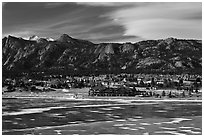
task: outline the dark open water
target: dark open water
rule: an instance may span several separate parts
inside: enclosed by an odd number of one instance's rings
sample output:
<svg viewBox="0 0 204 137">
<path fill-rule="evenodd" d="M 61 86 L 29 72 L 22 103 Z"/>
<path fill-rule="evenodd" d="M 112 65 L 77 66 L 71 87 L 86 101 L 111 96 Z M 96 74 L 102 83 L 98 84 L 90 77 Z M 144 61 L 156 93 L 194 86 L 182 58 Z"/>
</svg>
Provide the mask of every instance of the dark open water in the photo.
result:
<svg viewBox="0 0 204 137">
<path fill-rule="evenodd" d="M 3 135 L 9 134 L 13 134 L 17 135 L 22 134 L 52 134 L 50 135 L 59 134 L 80 134 L 84 135 L 91 134 L 128 134 L 132 135 L 137 134 L 141 135 L 146 134 L 161 134 L 178 135 L 182 134 L 197 135 L 202 135 L 202 102 L 165 102 L 127 101 L 106 101 L 74 100 L 41 99 L 2 99 L 3 103 L 2 110 L 2 128 Z"/>
</svg>

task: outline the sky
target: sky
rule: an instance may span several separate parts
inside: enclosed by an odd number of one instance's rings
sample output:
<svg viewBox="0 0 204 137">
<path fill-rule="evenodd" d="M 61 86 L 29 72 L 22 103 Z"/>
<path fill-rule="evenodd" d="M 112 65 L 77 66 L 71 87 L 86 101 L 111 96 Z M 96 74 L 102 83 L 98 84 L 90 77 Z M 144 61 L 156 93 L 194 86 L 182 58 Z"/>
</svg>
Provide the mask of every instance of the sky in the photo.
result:
<svg viewBox="0 0 204 137">
<path fill-rule="evenodd" d="M 64 2 L 59 3 L 53 2 L 10 2 L 6 3 L 2 3 L 2 37 L 10 35 L 18 37 L 28 38 L 31 36 L 36 35 L 40 37 L 49 37 L 56 39 L 63 34 L 67 34 L 73 38 L 89 40 L 95 43 L 110 42 L 136 42 L 141 40 L 156 39 L 162 39 L 170 37 L 189 39 L 202 39 L 202 2 L 151 2 L 116 2 L 118 3 L 110 2 L 76 2 L 78 3 Z"/>
</svg>

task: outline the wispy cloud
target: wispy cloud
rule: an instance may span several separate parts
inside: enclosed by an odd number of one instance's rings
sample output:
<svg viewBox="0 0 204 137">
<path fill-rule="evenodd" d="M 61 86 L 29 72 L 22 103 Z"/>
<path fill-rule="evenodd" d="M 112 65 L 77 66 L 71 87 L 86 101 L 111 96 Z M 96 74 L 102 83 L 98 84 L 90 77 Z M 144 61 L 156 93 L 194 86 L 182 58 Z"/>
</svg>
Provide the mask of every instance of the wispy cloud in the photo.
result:
<svg viewBox="0 0 204 137">
<path fill-rule="evenodd" d="M 45 8 L 54 8 L 66 5 L 68 3 L 64 2 L 48 2 L 44 4 Z"/>
<path fill-rule="evenodd" d="M 200 3 L 153 3 L 146 5 L 142 6 L 138 6 L 126 8 L 121 8 L 115 11 L 110 14 L 106 14 L 109 18 L 114 19 L 119 23 L 117 24 L 122 24 L 126 29 L 126 34 L 129 35 L 140 35 L 144 38 L 149 39 L 155 39 L 172 36 L 177 37 L 182 37 L 187 38 L 185 37 L 201 38 L 201 27 L 202 7 L 201 9 L 202 4 Z"/>
<path fill-rule="evenodd" d="M 93 3 L 79 3 L 47 2 L 43 3 L 7 3 L 2 13 L 3 36 L 10 34 L 25 37 L 33 35 L 38 35 L 44 37 L 49 37 L 58 38 L 60 34 L 66 33 L 76 38 L 86 39 L 97 43 L 100 42 L 124 42 L 128 41 L 135 42 L 144 39 L 154 39 L 170 37 L 171 36 L 181 38 L 194 38 L 201 39 L 202 15 L 202 3 L 161 3 L 155 2 L 153 3 L 125 2 L 111 3 L 113 2 L 103 3 L 99 2 Z"/>
<path fill-rule="evenodd" d="M 131 6 L 131 5 L 136 3 L 128 2 L 79 2 L 76 4 L 91 6 L 95 6 L 102 7 L 100 6 L 109 7 L 116 7 L 127 6 Z"/>
</svg>

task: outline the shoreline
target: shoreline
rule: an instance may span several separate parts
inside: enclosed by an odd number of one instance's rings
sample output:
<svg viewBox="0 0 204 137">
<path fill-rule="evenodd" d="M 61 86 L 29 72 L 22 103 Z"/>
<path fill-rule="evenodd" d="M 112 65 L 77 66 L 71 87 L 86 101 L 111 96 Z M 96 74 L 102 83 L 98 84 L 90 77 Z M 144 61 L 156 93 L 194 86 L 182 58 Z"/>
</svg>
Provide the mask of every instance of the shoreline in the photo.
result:
<svg viewBox="0 0 204 137">
<path fill-rule="evenodd" d="M 106 97 L 102 97 L 98 98 L 100 97 L 88 98 L 75 98 L 59 97 L 42 96 L 41 97 L 37 96 L 29 96 L 31 97 L 25 96 L 5 96 L 7 97 L 2 97 L 2 99 L 50 99 L 63 100 L 67 100 L 72 101 L 70 100 L 79 101 L 108 101 L 112 102 L 116 101 L 117 102 L 121 102 L 126 103 L 134 101 L 141 102 L 154 102 L 152 101 L 157 102 L 202 102 L 202 99 L 190 99 L 186 98 L 186 99 L 181 98 L 177 99 L 165 99 L 157 98 L 153 99 L 147 98 L 140 98 L 134 97 L 136 98 L 132 97 L 131 98 L 125 97 L 123 98 L 119 97 L 121 98 L 109 97 L 111 98 Z"/>
<path fill-rule="evenodd" d="M 84 88 L 80 89 L 69 89 L 68 92 L 63 92 L 63 90 L 58 90 L 46 92 L 35 92 L 21 91 L 7 92 L 2 94 L 2 99 L 16 98 L 20 98 L 46 99 L 51 99 L 70 100 L 80 100 L 100 101 L 118 101 L 122 102 L 139 101 L 189 101 L 202 102 L 202 95 L 193 94 L 192 96 L 180 97 L 174 98 L 170 98 L 166 96 L 158 97 L 153 96 L 151 97 L 132 96 L 88 96 L 88 92 L 89 88 Z"/>
</svg>

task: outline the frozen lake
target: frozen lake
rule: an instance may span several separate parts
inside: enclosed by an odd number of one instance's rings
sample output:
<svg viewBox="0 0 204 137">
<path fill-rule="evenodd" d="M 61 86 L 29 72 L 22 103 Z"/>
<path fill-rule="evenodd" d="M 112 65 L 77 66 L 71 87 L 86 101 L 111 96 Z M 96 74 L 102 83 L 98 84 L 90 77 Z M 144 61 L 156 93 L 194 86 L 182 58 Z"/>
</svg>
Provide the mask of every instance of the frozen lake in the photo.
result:
<svg viewBox="0 0 204 137">
<path fill-rule="evenodd" d="M 57 99 L 21 98 L 17 99 L 11 98 L 9 99 L 2 99 L 2 134 L 4 135 L 8 134 L 13 135 L 13 134 L 17 135 L 21 134 L 52 135 L 66 134 L 70 135 L 77 134 L 83 135 L 92 134 L 116 134 L 143 135 L 151 134 L 156 135 L 161 134 L 178 135 L 182 134 L 195 135 L 202 135 L 202 102 L 183 102 L 175 101 L 177 102 L 151 101 L 115 101 L 79 100 L 63 100 Z"/>
</svg>

